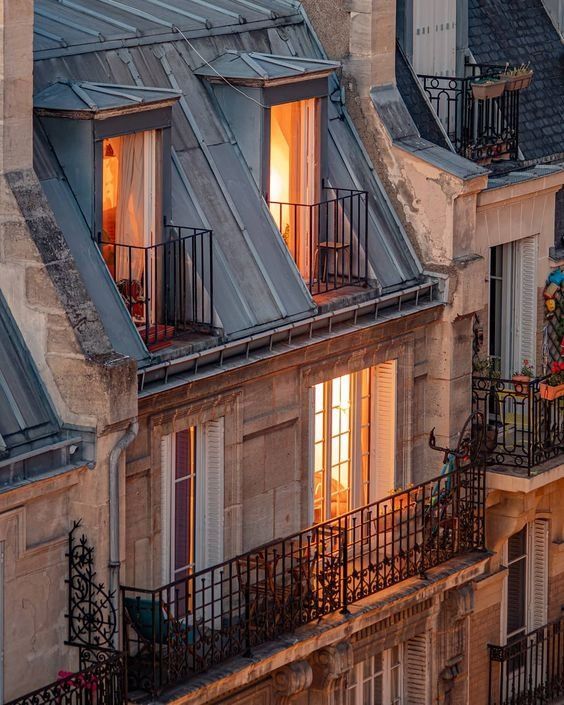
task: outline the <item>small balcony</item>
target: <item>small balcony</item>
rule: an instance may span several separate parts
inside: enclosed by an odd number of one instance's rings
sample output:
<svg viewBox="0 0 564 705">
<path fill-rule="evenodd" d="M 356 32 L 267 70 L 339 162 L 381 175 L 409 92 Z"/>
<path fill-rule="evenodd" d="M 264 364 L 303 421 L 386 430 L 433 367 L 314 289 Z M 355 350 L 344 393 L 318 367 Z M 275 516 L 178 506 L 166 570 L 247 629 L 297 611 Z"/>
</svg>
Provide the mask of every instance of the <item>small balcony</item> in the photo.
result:
<svg viewBox="0 0 564 705">
<path fill-rule="evenodd" d="M 125 659 L 122 653 L 97 651 L 95 664 L 84 668 L 78 672 L 62 675 L 57 681 L 11 701 L 5 705 L 124 705 L 127 701 Z"/>
<path fill-rule="evenodd" d="M 419 79 L 439 120 L 443 126 L 457 153 L 464 157 L 485 165 L 496 160 L 516 160 L 518 156 L 519 112 L 520 90 L 524 84 L 513 81 L 509 83 L 503 81 L 502 77 L 505 67 L 471 64 L 466 66 L 470 75 L 463 77 L 449 77 L 426 75 L 418 75 Z M 481 92 L 475 87 L 480 80 L 484 87 Z M 487 80 L 491 80 L 493 87 L 487 85 Z"/>
<path fill-rule="evenodd" d="M 155 696 L 163 690 L 237 656 L 250 656 L 254 648 L 335 612 L 346 612 L 350 605 L 410 578 L 424 576 L 425 572 L 455 557 L 484 549 L 485 474 L 480 467 L 467 466 L 281 539 L 156 589 L 121 588 L 129 684 L 132 691 L 143 690 Z"/>
<path fill-rule="evenodd" d="M 173 338 L 188 337 L 196 333 L 210 331 L 213 325 L 213 232 L 207 229 L 167 225 L 164 230 L 164 241 L 150 246 L 140 246 L 99 240 L 99 245 L 102 255 L 133 321 L 142 339 L 150 350 L 155 350 L 168 344 Z"/>
<path fill-rule="evenodd" d="M 489 705 L 546 705 L 550 703 L 561 702 L 564 697 L 564 618 L 560 618 L 541 627 L 513 641 L 505 646 L 489 645 L 490 663 L 490 684 Z"/>
<path fill-rule="evenodd" d="M 315 204 L 292 203 L 269 201 L 270 211 L 293 258 L 308 288 L 314 296 L 346 287 L 365 287 L 368 283 L 368 192 L 350 189 L 330 188 L 323 186 L 325 199 Z"/>
<path fill-rule="evenodd" d="M 472 380 L 472 410 L 482 414 L 486 424 L 484 445 L 487 465 L 494 468 L 511 469 L 522 475 L 529 476 L 540 473 L 544 466 L 560 456 L 564 450 L 564 397 L 553 399 L 547 399 L 543 378 L 532 378 L 527 382 L 488 377 L 474 376 Z"/>
</svg>

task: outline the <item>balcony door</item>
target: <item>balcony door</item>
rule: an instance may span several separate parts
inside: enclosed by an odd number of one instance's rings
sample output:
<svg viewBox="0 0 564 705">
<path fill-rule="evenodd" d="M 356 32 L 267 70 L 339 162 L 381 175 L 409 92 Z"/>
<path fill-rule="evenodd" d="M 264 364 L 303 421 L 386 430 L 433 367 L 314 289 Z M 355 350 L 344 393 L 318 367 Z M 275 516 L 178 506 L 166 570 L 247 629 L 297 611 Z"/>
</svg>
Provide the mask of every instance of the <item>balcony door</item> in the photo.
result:
<svg viewBox="0 0 564 705">
<path fill-rule="evenodd" d="M 359 372 L 345 375 L 316 385 L 312 392 L 312 475 L 311 490 L 312 521 L 318 523 L 332 519 L 353 509 L 385 497 L 392 492 L 395 482 L 396 430 L 396 374 L 397 362 L 393 360 Z"/>
<path fill-rule="evenodd" d="M 303 278 L 309 280 L 315 254 L 315 244 L 311 235 L 316 232 L 318 215 L 315 210 L 307 207 L 319 201 L 320 175 L 320 111 L 318 99 L 312 98 L 272 106 L 270 113 L 269 200 L 271 212 L 286 244 L 292 255 Z"/>
<path fill-rule="evenodd" d="M 503 378 L 510 378 L 513 373 L 521 368 L 525 359 L 534 367 L 536 355 L 537 259 L 538 244 L 536 235 L 518 241 L 491 248 L 490 255 L 489 337 L 489 354 L 495 360 Z"/>
<path fill-rule="evenodd" d="M 157 156 L 159 137 L 156 129 L 106 139 L 103 141 L 102 194 L 102 223 L 101 244 L 103 256 L 136 324 L 145 325 L 155 322 L 157 301 L 153 294 L 156 290 L 156 260 L 157 224 L 160 220 L 159 192 L 160 166 Z"/>
</svg>

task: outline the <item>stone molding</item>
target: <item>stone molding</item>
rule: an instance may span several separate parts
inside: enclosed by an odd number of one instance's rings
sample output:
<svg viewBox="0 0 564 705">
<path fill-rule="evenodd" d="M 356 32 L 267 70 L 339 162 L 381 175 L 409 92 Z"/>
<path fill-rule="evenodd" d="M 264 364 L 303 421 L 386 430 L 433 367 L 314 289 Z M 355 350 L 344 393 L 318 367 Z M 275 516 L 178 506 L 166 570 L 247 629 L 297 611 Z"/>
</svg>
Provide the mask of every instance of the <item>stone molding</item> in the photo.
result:
<svg viewBox="0 0 564 705">
<path fill-rule="evenodd" d="M 354 662 L 354 654 L 352 644 L 348 641 L 343 641 L 335 645 L 331 645 L 312 653 L 311 662 L 313 674 L 312 688 L 318 690 L 326 690 L 335 686 L 337 681 L 348 673 L 353 668 Z"/>
<path fill-rule="evenodd" d="M 289 664 L 273 673 L 272 678 L 273 688 L 275 692 L 277 705 L 289 705 L 300 693 L 309 688 L 312 683 L 313 677 L 312 669 L 309 663 L 305 660 L 300 660 Z"/>
</svg>

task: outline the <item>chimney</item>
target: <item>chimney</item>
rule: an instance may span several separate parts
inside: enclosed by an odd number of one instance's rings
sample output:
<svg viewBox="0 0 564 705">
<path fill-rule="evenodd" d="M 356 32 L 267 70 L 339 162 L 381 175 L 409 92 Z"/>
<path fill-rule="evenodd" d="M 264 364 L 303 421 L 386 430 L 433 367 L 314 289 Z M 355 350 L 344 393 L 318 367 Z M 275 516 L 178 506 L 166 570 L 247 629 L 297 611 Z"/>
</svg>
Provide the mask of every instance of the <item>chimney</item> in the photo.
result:
<svg viewBox="0 0 564 705">
<path fill-rule="evenodd" d="M 359 93 L 362 97 L 368 95 L 371 87 L 390 85 L 395 85 L 396 17 L 396 0 L 349 0 L 348 4 L 350 13 L 350 55 L 347 68 L 357 81 Z"/>
<path fill-rule="evenodd" d="M 33 81 L 33 0 L 3 0 L 0 8 L 0 173 L 32 168 Z"/>
</svg>

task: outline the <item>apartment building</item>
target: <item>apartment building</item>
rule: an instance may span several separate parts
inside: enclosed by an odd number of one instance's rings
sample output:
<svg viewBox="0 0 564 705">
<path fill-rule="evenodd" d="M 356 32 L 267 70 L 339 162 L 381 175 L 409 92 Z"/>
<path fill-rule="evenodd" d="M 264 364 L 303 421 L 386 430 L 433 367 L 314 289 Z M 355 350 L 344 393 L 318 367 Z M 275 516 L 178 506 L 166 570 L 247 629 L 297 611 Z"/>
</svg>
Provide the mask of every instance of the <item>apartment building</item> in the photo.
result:
<svg viewBox="0 0 564 705">
<path fill-rule="evenodd" d="M 562 70 L 561 3 L 476 0 L 428 3 L 408 0 L 395 3 L 352 3 L 339 5 L 341 31 L 333 33 L 326 3 L 304 3 L 331 58 L 344 61 L 343 82 L 349 87 L 348 106 L 376 167 L 426 269 L 448 272 L 451 299 L 444 310 L 442 331 L 446 361 L 442 403 L 481 412 L 486 421 L 487 503 L 487 548 L 492 554 L 485 574 L 472 584 L 473 613 L 469 620 L 468 661 L 451 683 L 450 702 L 494 703 L 555 702 L 560 698 L 561 542 L 560 494 L 562 487 L 560 403 L 546 387 L 560 382 L 550 372 L 561 361 L 560 296 L 562 220 L 562 185 L 564 77 Z M 479 94 L 482 84 L 490 85 L 498 97 Z M 510 79 L 533 73 L 529 86 Z M 523 366 L 531 377 L 519 384 Z M 471 388 L 464 381 L 473 367 Z"/>
<path fill-rule="evenodd" d="M 3 15 L 4 75 L 0 323 L 7 329 L 5 352 L 0 339 L 0 468 L 7 467 L 2 484 L 2 640 L 4 656 L 0 694 L 11 703 L 171 702 L 179 703 L 501 703 L 550 684 L 556 697 L 558 607 L 563 567 L 559 558 L 560 402 L 542 399 L 537 377 L 518 387 L 509 378 L 525 356 L 542 376 L 545 351 L 544 284 L 557 254 L 558 191 L 564 181 L 554 136 L 543 161 L 520 135 L 526 92 L 507 107 L 512 131 L 493 144 L 465 144 L 463 155 L 417 73 L 450 71 L 432 63 L 441 43 L 419 31 L 417 10 L 389 3 L 303 3 L 286 0 L 27 0 Z M 442 45 L 440 51 L 465 72 L 473 35 L 487 44 L 468 11 L 468 35 L 456 30 L 454 59 Z M 464 27 L 465 8 L 447 8 Z M 495 369 L 495 377 L 472 374 L 473 367 Z"/>
</svg>

